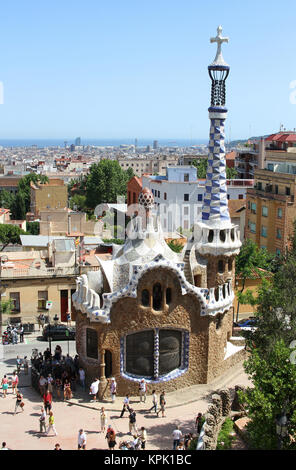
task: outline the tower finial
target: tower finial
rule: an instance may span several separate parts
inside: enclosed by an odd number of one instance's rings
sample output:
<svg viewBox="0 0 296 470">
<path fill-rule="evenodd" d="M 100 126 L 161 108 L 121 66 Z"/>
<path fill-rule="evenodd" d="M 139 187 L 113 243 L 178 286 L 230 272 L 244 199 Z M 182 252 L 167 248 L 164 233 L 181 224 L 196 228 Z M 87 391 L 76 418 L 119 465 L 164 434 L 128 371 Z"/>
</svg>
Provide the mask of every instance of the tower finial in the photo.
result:
<svg viewBox="0 0 296 470">
<path fill-rule="evenodd" d="M 228 65 L 224 60 L 222 53 L 222 49 L 221 47 L 224 42 L 226 43 L 230 42 L 228 37 L 223 37 L 222 34 L 222 27 L 220 24 L 217 29 L 217 36 L 215 37 L 210 38 L 210 42 L 212 43 L 216 42 L 217 44 L 217 51 L 215 59 L 211 66 L 219 65 L 226 66 Z"/>
</svg>

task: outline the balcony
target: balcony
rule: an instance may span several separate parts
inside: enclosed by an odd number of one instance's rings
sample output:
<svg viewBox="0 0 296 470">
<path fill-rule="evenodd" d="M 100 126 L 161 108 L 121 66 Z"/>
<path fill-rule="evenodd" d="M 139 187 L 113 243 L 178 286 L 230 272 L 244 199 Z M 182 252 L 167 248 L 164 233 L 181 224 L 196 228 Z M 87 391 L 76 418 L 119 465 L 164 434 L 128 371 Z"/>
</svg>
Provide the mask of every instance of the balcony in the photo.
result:
<svg viewBox="0 0 296 470">
<path fill-rule="evenodd" d="M 250 188 L 249 190 L 248 188 L 248 195 L 260 197 L 265 197 L 263 198 L 274 200 L 281 201 L 289 203 L 294 203 L 294 195 L 288 195 L 276 194 L 262 189 L 262 190 L 254 188 Z"/>
<path fill-rule="evenodd" d="M 82 265 L 81 266 L 59 267 L 49 267 L 45 269 L 38 268 L 34 267 L 23 268 L 19 269 L 15 268 L 7 268 L 4 266 L 2 266 L 0 278 L 5 279 L 38 278 L 51 278 L 68 277 L 72 276 L 75 277 L 81 274 L 87 273 L 89 271 L 96 271 L 100 269 L 100 266 Z"/>
</svg>

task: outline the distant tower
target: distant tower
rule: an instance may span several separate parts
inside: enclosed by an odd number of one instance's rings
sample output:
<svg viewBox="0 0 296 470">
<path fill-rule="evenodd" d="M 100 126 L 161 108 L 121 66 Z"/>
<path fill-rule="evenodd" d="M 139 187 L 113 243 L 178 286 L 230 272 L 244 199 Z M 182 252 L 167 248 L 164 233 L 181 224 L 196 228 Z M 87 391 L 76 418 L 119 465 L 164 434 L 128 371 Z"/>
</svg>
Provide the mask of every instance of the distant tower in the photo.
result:
<svg viewBox="0 0 296 470">
<path fill-rule="evenodd" d="M 225 257 L 229 258 L 231 266 L 235 255 L 239 254 L 239 249 L 241 245 L 238 227 L 231 223 L 228 207 L 226 177 L 225 142 L 224 128 L 227 115 L 227 110 L 225 106 L 226 100 L 226 80 L 229 74 L 230 68 L 224 60 L 222 55 L 221 46 L 224 42 L 228 42 L 228 38 L 222 37 L 222 28 L 220 25 L 217 30 L 217 37 L 211 38 L 211 42 L 217 42 L 217 53 L 215 59 L 212 64 L 207 68 L 212 82 L 211 93 L 211 105 L 209 109 L 210 127 L 209 152 L 208 164 L 205 187 L 205 194 L 202 209 L 202 218 L 195 226 L 194 239 L 196 248 L 201 255 L 208 258 L 208 287 L 214 287 L 216 282 L 215 273 L 224 271 L 222 267 L 227 265 Z"/>
<path fill-rule="evenodd" d="M 158 149 L 158 142 L 159 141 L 155 140 L 153 142 L 153 149 L 156 150 Z"/>
<path fill-rule="evenodd" d="M 77 137 L 75 140 L 75 146 L 81 146 L 81 137 Z"/>
<path fill-rule="evenodd" d="M 138 140 L 139 139 L 135 138 L 135 142 L 134 146 L 135 144 L 135 149 L 137 149 L 138 145 Z"/>
<path fill-rule="evenodd" d="M 68 142 L 66 141 L 64 141 L 64 147 L 67 148 L 67 146 Z"/>
</svg>

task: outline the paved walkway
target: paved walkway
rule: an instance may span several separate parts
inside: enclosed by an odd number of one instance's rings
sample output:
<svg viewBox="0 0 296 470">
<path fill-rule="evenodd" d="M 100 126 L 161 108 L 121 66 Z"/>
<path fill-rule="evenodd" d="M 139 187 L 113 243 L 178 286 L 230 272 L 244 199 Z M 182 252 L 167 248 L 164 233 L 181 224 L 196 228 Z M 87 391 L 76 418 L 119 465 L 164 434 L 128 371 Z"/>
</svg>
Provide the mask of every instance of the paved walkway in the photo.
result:
<svg viewBox="0 0 296 470">
<path fill-rule="evenodd" d="M 54 396 L 53 410 L 58 437 L 39 434 L 39 416 L 42 403 L 39 394 L 30 387 L 30 375 L 26 377 L 22 371 L 20 375 L 20 389 L 24 396 L 25 406 L 24 412 L 19 412 L 14 416 L 15 399 L 10 390 L 6 399 L 0 398 L 1 427 L 0 432 L 0 442 L 6 441 L 9 448 L 13 449 L 44 450 L 53 449 L 56 442 L 60 443 L 62 449 L 76 449 L 78 430 L 82 427 L 87 433 L 87 449 L 107 449 L 107 444 L 104 433 L 100 433 L 100 424 L 99 409 L 104 406 L 108 415 L 108 424 L 111 423 L 117 433 L 117 442 L 132 439 L 128 434 L 128 413 L 123 418 L 119 418 L 122 407 L 123 397 L 117 397 L 114 404 L 107 400 L 103 402 L 91 402 L 88 393 L 84 393 L 78 386 L 73 398 L 70 402 L 56 401 Z M 225 387 L 233 387 L 237 384 L 248 385 L 248 379 L 241 365 L 237 365 L 210 385 L 198 385 L 167 394 L 166 416 L 157 418 L 155 414 L 147 411 L 152 405 L 151 396 L 147 397 L 146 404 L 140 403 L 138 397 L 132 398 L 131 403 L 137 414 L 137 427 L 145 426 L 148 436 L 147 449 L 156 450 L 172 449 L 172 432 L 177 423 L 183 433 L 194 432 L 194 423 L 197 412 L 205 412 L 209 404 L 211 395 L 215 390 Z M 0 363 L 1 374 L 12 374 L 15 367 L 15 361 Z"/>
</svg>

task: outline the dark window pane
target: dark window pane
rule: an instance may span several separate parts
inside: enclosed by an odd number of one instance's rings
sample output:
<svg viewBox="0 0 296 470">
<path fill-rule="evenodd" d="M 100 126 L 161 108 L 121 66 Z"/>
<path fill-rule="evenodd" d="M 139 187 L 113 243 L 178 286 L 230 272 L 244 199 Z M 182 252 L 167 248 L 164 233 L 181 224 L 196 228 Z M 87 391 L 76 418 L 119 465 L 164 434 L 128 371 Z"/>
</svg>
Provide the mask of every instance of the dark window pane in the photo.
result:
<svg viewBox="0 0 296 470">
<path fill-rule="evenodd" d="M 166 303 L 168 306 L 171 302 L 172 298 L 172 292 L 171 288 L 167 288 L 166 291 Z"/>
<path fill-rule="evenodd" d="M 182 332 L 178 331 L 168 330 L 159 330 L 159 374 L 164 375 L 181 366 L 181 358 L 182 336 Z"/>
<path fill-rule="evenodd" d="M 162 304 L 162 288 L 160 284 L 158 283 L 156 283 L 153 287 L 153 309 L 157 311 L 160 310 L 161 310 Z"/>
<path fill-rule="evenodd" d="M 140 376 L 148 377 L 152 377 L 154 372 L 154 362 L 153 358 L 154 346 L 154 330 L 149 330 L 129 335 L 127 335 L 126 340 L 126 372 L 132 374 Z"/>
<path fill-rule="evenodd" d="M 98 359 L 98 339 L 96 330 L 88 328 L 86 330 L 86 355 L 91 358 Z"/>
<path fill-rule="evenodd" d="M 142 305 L 145 306 L 149 306 L 149 291 L 145 289 L 142 292 Z"/>
</svg>

